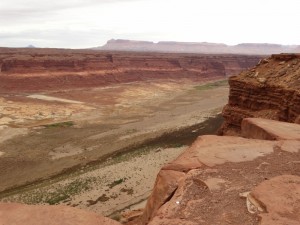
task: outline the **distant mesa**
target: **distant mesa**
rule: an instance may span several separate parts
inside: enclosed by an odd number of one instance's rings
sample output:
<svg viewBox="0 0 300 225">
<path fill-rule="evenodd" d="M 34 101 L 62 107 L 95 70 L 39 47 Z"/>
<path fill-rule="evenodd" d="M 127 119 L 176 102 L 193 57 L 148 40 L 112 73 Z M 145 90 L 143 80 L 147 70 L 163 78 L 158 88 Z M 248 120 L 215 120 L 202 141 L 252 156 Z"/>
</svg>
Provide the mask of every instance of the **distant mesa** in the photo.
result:
<svg viewBox="0 0 300 225">
<path fill-rule="evenodd" d="M 33 45 L 31 44 L 26 47 L 27 48 L 37 48 Z"/>
<path fill-rule="evenodd" d="M 104 46 L 93 48 L 96 50 L 119 51 L 126 51 L 159 52 L 193 53 L 220 54 L 238 54 L 261 55 L 268 55 L 282 53 L 300 53 L 300 45 L 285 45 L 262 43 L 244 43 L 236 45 L 228 45 L 221 43 L 195 42 L 185 42 L 163 41 L 156 43 L 148 41 L 138 41 L 118 39 L 111 39 Z"/>
</svg>

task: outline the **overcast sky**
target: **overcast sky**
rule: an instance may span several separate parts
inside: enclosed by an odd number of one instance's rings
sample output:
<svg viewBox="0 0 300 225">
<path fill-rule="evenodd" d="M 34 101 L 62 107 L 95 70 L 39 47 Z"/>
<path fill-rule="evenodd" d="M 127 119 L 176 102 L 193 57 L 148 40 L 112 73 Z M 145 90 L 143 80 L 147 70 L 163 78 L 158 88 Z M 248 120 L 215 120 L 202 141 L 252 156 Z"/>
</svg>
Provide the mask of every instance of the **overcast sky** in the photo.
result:
<svg viewBox="0 0 300 225">
<path fill-rule="evenodd" d="M 83 48 L 99 46 L 105 44 L 108 39 L 126 39 L 156 41 L 214 42 L 230 44 L 245 43 L 268 43 L 291 44 L 300 44 L 300 0 L 176 0 L 0 0 L 0 46 L 23 47 L 31 44 L 40 47 Z"/>
</svg>

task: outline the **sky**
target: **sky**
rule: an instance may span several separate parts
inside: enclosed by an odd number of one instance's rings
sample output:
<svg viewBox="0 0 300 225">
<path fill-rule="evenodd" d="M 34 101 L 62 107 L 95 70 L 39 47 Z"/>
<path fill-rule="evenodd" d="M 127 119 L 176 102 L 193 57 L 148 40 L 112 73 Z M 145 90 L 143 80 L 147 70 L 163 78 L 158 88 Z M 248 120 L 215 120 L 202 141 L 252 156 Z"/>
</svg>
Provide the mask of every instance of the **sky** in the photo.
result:
<svg viewBox="0 0 300 225">
<path fill-rule="evenodd" d="M 233 45 L 240 43 L 272 43 L 292 45 L 300 43 L 300 0 L 179 0 L 0 0 L 0 46 L 9 47 L 25 47 L 29 45 L 40 47 L 75 48 L 86 48 L 100 46 L 110 39 L 124 39 L 154 41 L 211 42 Z"/>
</svg>

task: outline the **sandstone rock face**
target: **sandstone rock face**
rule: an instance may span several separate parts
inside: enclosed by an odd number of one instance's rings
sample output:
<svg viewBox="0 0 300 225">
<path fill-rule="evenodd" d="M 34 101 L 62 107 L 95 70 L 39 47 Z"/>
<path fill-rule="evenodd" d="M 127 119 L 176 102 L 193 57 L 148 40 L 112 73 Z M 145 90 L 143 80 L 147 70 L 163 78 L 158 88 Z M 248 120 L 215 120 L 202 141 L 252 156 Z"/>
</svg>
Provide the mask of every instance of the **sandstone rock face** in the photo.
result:
<svg viewBox="0 0 300 225">
<path fill-rule="evenodd" d="M 121 224 L 108 218 L 103 217 L 93 213 L 78 209 L 70 207 L 62 206 L 39 206 L 27 205 L 12 203 L 0 203 L 0 225 L 119 225 Z"/>
<path fill-rule="evenodd" d="M 202 81 L 209 80 L 226 78 L 228 76 L 237 74 L 241 71 L 257 64 L 261 57 L 257 56 L 227 55 L 207 55 L 185 54 L 140 53 L 120 52 L 108 52 L 88 50 L 69 50 L 47 49 L 10 49 L 2 48 L 0 51 L 0 90 L 5 92 L 22 90 L 27 91 L 50 90 L 65 89 L 77 87 L 92 87 L 124 82 L 129 82 L 153 79 L 178 79 L 182 78 Z"/>
<path fill-rule="evenodd" d="M 157 177 L 154 188 L 148 202 L 147 201 L 147 206 L 143 214 L 143 221 L 148 221 L 155 215 L 157 211 L 163 204 L 169 200 L 169 197 L 173 195 L 173 194 L 176 190 L 177 189 L 179 180 L 184 177 L 185 173 L 169 170 L 161 170 L 157 176 Z"/>
<path fill-rule="evenodd" d="M 229 79 L 230 89 L 229 101 L 227 105 L 223 110 L 223 114 L 225 121 L 222 131 L 223 135 L 240 135 L 241 123 L 244 118 L 251 117 L 258 117 L 289 122 L 295 123 L 299 123 L 300 119 L 300 54 L 281 54 L 279 55 L 273 55 L 267 59 L 261 60 L 257 66 L 249 70 L 242 72 L 239 76 L 234 76 Z"/>
<path fill-rule="evenodd" d="M 300 125 L 298 124 L 293 124 L 285 122 L 280 122 L 272 120 L 259 118 L 247 118 L 242 121 L 241 127 L 242 129 L 242 136 L 248 138 L 260 139 L 265 140 L 299 140 L 300 142 Z"/>
<path fill-rule="evenodd" d="M 261 219 L 261 224 L 299 224 L 299 198 L 300 144 L 298 133 L 300 125 L 296 124 L 252 118 L 254 119 L 245 119 L 242 127 L 245 138 L 228 136 L 219 136 L 209 135 L 201 136 L 181 155 L 175 160 L 164 166 L 159 173 L 152 193 L 148 200 L 144 213 L 139 219 L 130 224 L 168 225 L 187 224 L 192 225 L 225 224 L 247 225 L 259 224 Z M 271 128 L 260 131 L 265 128 L 265 122 L 271 123 Z M 272 128 L 273 126 L 279 127 L 276 133 Z M 283 174 L 290 174 L 292 175 L 279 176 Z M 249 199 L 255 200 L 253 204 Z M 264 138 L 273 140 L 261 140 Z"/>
<path fill-rule="evenodd" d="M 259 216 L 261 217 L 261 221 L 260 225 L 282 225 L 286 224 L 291 225 L 298 225 L 300 222 L 300 176 L 284 175 L 263 182 L 256 187 L 252 190 L 251 195 L 262 204 L 265 209 L 265 213 L 261 213 Z"/>
<path fill-rule="evenodd" d="M 300 127 L 299 123 L 300 107 L 300 55 L 292 54 L 281 54 L 262 60 L 257 67 L 229 79 L 231 87 L 228 105 L 224 108 L 223 113 L 225 120 L 223 127 L 223 134 L 243 136 L 243 138 L 231 136 L 201 136 L 181 155 L 177 159 L 163 167 L 161 171 L 174 171 L 182 173 L 175 181 L 173 176 L 170 188 L 163 187 L 167 190 L 174 190 L 165 193 L 170 193 L 162 205 L 153 193 L 149 199 L 143 215 L 135 224 L 165 225 L 186 224 L 194 225 L 223 224 L 249 225 L 258 224 L 273 224 L 277 225 L 290 224 L 300 224 L 299 211 L 299 196 L 300 146 L 299 135 Z M 159 183 L 167 183 L 159 177 Z M 158 192 L 158 187 L 154 186 L 154 192 Z"/>
<path fill-rule="evenodd" d="M 187 171 L 199 168 L 203 165 L 211 167 L 220 164 L 227 162 L 237 162 L 250 161 L 258 157 L 272 152 L 276 142 L 253 140 L 236 137 L 224 136 L 224 137 L 212 135 L 206 135 L 204 136 L 200 136 L 192 145 L 189 149 L 188 149 L 174 161 L 164 167 L 170 169 L 172 168 L 176 170 L 178 167 L 180 170 L 184 167 L 183 171 Z M 190 159 L 191 160 L 195 161 L 190 163 Z M 261 145 L 264 147 L 260 149 Z M 193 162 L 198 162 L 198 166 L 197 164 Z M 172 166 L 175 164 L 177 166 Z"/>
</svg>

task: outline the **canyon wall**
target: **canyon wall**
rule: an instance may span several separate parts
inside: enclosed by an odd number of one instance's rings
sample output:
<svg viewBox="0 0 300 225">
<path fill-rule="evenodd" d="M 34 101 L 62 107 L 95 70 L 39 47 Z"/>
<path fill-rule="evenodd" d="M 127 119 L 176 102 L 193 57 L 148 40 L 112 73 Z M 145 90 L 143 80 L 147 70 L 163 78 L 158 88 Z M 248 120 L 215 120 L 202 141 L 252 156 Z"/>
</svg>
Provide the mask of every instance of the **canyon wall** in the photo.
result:
<svg viewBox="0 0 300 225">
<path fill-rule="evenodd" d="M 229 101 L 223 110 L 223 115 L 225 119 L 221 132 L 226 135 L 239 135 L 240 133 L 242 119 L 248 117 L 258 117 L 295 123 L 300 123 L 300 54 L 280 54 L 278 55 L 272 55 L 270 58 L 261 60 L 257 66 L 249 70 L 243 71 L 239 76 L 233 76 L 229 79 L 230 89 Z"/>
<path fill-rule="evenodd" d="M 260 60 L 260 56 L 226 55 L 175 54 L 146 53 L 107 52 L 88 50 L 37 49 L 12 49 L 0 48 L 0 91 L 4 92 L 21 90 L 26 91 L 53 90 L 81 87 L 92 87 L 117 83 L 137 81 L 153 79 L 175 79 L 186 78 L 200 81 L 205 80 L 221 79 L 238 73 L 243 70 L 253 66 Z"/>
<path fill-rule="evenodd" d="M 230 78 L 230 93 L 228 105 L 223 110 L 225 121 L 223 128 L 223 136 L 207 135 L 201 136 L 175 160 L 165 165 L 158 174 L 153 190 L 140 217 L 135 217 L 132 221 L 128 221 L 127 225 L 175 225 L 180 224 L 193 225 L 222 224 L 251 225 L 255 224 L 266 225 L 280 225 L 284 224 L 297 225 L 300 220 L 299 196 L 300 190 L 299 164 L 300 158 L 300 124 L 300 94 L 300 54 L 280 54 L 263 60 L 255 67 Z M 46 212 L 51 221 L 57 218 L 61 220 L 59 224 L 64 224 L 69 218 L 60 218 L 62 209 L 58 208 L 38 206 L 34 207 L 36 211 L 32 211 L 32 207 L 26 206 L 3 204 L 0 208 L 0 223 L 24 224 L 17 221 L 13 215 L 17 214 L 32 220 L 26 224 L 38 224 L 41 219 L 40 212 Z M 90 220 L 85 224 L 119 224 L 108 219 L 69 208 L 63 208 L 69 213 L 62 216 L 72 215 L 74 220 L 74 224 L 83 219 Z M 9 68 L 6 63 L 1 76 L 17 77 L 24 65 Z M 26 71 L 30 74 L 42 74 L 45 69 L 37 67 L 35 71 L 30 65 Z M 53 68 L 54 72 L 51 76 L 63 76 Z M 166 68 L 163 66 L 156 66 L 156 72 Z M 208 69 L 219 71 L 219 65 Z M 241 135 L 244 137 L 225 136 L 229 134 Z M 135 64 L 130 61 L 130 66 L 134 65 L 139 66 L 140 62 Z M 232 69 L 236 64 L 229 60 Z M 225 64 L 223 61 L 223 70 L 226 76 Z M 63 64 L 64 71 L 70 66 Z M 199 65 L 195 65 L 194 70 L 199 70 Z M 69 72 L 77 73 L 74 67 Z M 166 65 L 160 60 L 158 65 Z M 246 117 L 263 117 L 261 118 L 244 118 Z M 23 73 L 20 79 L 26 77 Z"/>
</svg>

